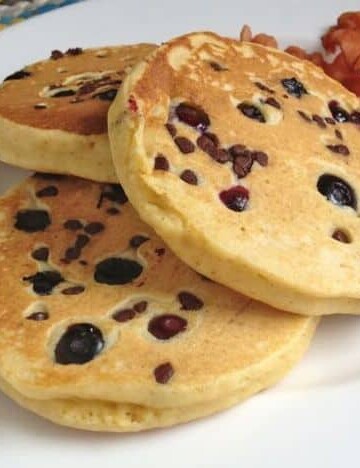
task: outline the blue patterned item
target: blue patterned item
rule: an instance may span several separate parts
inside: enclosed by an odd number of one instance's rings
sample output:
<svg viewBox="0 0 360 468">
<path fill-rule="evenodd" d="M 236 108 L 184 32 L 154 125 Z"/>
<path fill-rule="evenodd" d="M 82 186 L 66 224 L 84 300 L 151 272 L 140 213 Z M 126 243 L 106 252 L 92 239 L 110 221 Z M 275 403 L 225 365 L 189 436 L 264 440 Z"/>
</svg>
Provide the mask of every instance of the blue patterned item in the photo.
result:
<svg viewBox="0 0 360 468">
<path fill-rule="evenodd" d="M 15 20 L 28 18 L 34 15 L 44 13 L 53 9 L 78 2 L 84 0 L 0 0 L 0 24 L 11 24 Z"/>
</svg>

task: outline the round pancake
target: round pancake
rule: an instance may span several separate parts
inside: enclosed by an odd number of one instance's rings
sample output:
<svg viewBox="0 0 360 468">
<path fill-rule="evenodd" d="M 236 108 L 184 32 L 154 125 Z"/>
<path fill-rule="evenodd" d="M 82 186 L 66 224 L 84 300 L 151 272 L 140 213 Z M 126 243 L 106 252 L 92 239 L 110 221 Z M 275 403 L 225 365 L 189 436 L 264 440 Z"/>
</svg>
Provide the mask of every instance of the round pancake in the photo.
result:
<svg viewBox="0 0 360 468">
<path fill-rule="evenodd" d="M 74 178 L 35 175 L 0 199 L 0 270 L 3 280 L 0 284 L 1 320 L 0 348 L 0 380 L 5 392 L 33 411 L 60 423 L 77 427 L 102 430 L 137 430 L 182 422 L 225 408 L 276 382 L 304 354 L 318 320 L 277 311 L 214 283 L 183 264 L 135 213 L 120 186 L 96 183 Z"/>
<path fill-rule="evenodd" d="M 152 226 L 182 260 L 201 273 L 231 288 L 283 310 L 304 314 L 360 313 L 360 239 L 356 236 L 360 226 L 358 195 L 360 191 L 360 104 L 357 98 L 313 65 L 277 50 L 224 38 L 211 33 L 194 33 L 173 40 L 159 48 L 129 74 L 109 112 L 109 128 L 113 155 L 119 178 L 133 205 L 143 219 Z"/>
<path fill-rule="evenodd" d="M 33 170 L 69 174 L 104 182 L 117 182 L 111 159 L 107 133 L 107 115 L 108 109 L 126 72 L 136 63 L 156 47 L 147 43 L 129 46 L 109 47 L 83 50 L 79 48 L 70 49 L 66 52 L 53 51 L 50 59 L 33 64 L 8 76 L 0 87 L 0 159 L 11 164 Z"/>
</svg>

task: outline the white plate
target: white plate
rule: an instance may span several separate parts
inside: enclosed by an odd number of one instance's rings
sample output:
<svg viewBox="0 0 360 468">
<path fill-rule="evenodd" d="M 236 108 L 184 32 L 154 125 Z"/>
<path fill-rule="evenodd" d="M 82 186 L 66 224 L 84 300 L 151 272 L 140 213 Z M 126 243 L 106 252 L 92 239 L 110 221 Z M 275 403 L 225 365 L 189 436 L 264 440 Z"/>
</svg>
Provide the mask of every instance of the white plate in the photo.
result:
<svg viewBox="0 0 360 468">
<path fill-rule="evenodd" d="M 0 468 L 38 468 L 46 466 L 61 468 L 81 465 L 87 468 L 128 467 L 182 468 L 187 467 L 227 468 L 234 467 L 348 468 L 358 466 L 358 435 L 360 431 L 360 317 L 330 317 L 322 321 L 314 341 L 304 360 L 280 385 L 249 400 L 243 404 L 226 412 L 204 420 L 174 428 L 133 435 L 94 434 L 57 427 L 18 407 L 5 397 L 0 396 Z M 224 0 L 220 2 L 184 0 L 178 3 L 160 0 L 145 2 L 109 0 L 90 0 L 25 22 L 0 32 L 0 79 L 33 60 L 48 56 L 51 49 L 117 43 L 148 41 L 160 42 L 172 36 L 193 30 L 210 29 L 229 35 L 238 35 L 240 26 L 245 22 L 253 26 L 256 32 L 265 31 L 279 36 L 283 44 L 292 42 L 314 46 L 323 28 L 333 23 L 341 11 L 359 8 L 358 0 L 331 1 L 327 0 L 312 2 L 292 0 L 265 2 L 250 0 L 246 2 Z M 0 165 L 0 191 L 24 176 L 25 172 Z"/>
</svg>

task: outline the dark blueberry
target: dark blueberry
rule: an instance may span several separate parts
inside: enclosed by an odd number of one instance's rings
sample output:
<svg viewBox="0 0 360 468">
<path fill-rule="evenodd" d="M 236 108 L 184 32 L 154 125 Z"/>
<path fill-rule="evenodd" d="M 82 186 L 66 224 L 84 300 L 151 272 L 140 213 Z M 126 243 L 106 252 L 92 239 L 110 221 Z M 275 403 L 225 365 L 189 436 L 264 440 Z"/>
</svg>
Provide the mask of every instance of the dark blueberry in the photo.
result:
<svg viewBox="0 0 360 468">
<path fill-rule="evenodd" d="M 55 186 L 48 186 L 36 192 L 36 196 L 39 198 L 48 197 L 52 197 L 57 196 L 59 192 L 57 187 Z"/>
<path fill-rule="evenodd" d="M 312 117 L 312 120 L 317 123 L 317 125 L 321 128 L 326 128 L 326 124 L 323 118 L 320 116 L 316 114 L 315 113 Z"/>
<path fill-rule="evenodd" d="M 162 257 L 165 253 L 166 252 L 165 248 L 159 248 L 155 249 L 155 252 L 157 256 Z"/>
<path fill-rule="evenodd" d="M 27 281 L 33 285 L 33 290 L 36 294 L 41 295 L 50 295 L 55 287 L 59 284 L 64 281 L 64 280 L 60 273 L 56 271 L 49 270 L 47 271 L 39 272 L 31 276 L 22 278 L 25 281 Z"/>
<path fill-rule="evenodd" d="M 187 183 L 187 184 L 194 185 L 198 185 L 198 180 L 197 175 L 191 170 L 189 169 L 185 169 L 180 175 L 180 179 Z"/>
<path fill-rule="evenodd" d="M 265 100 L 265 102 L 266 104 L 278 109 L 281 109 L 281 105 L 280 104 L 275 98 L 271 97 L 270 97 Z"/>
<path fill-rule="evenodd" d="M 328 106 L 331 113 L 334 119 L 339 122 L 342 123 L 348 122 L 350 119 L 350 115 L 346 110 L 342 108 L 338 102 L 334 100 L 333 100 L 329 102 Z"/>
<path fill-rule="evenodd" d="M 186 320 L 179 316 L 170 314 L 163 314 L 165 315 L 156 316 L 149 322 L 148 329 L 149 332 L 158 339 L 163 340 L 167 340 L 173 337 L 179 333 L 185 331 L 187 327 L 187 320 Z"/>
<path fill-rule="evenodd" d="M 265 91 L 271 94 L 274 94 L 275 92 L 275 91 L 271 89 L 262 83 L 260 82 L 254 82 L 255 86 L 257 86 L 260 90 Z"/>
<path fill-rule="evenodd" d="M 199 106 L 184 102 L 178 105 L 175 110 L 175 113 L 179 120 L 185 123 L 190 126 L 195 128 L 203 132 L 207 129 L 210 124 L 210 120 L 208 114 Z"/>
<path fill-rule="evenodd" d="M 297 111 L 300 116 L 304 120 L 307 122 L 311 122 L 312 121 L 311 117 L 310 117 L 304 112 L 300 110 Z"/>
<path fill-rule="evenodd" d="M 174 374 L 174 370 L 173 367 L 170 362 L 167 362 L 162 364 L 155 368 L 154 372 L 154 376 L 157 383 L 162 384 L 166 384 L 171 379 Z"/>
<path fill-rule="evenodd" d="M 51 220 L 50 216 L 48 212 L 44 210 L 29 209 L 25 209 L 17 212 L 16 217 L 15 228 L 19 230 L 31 233 L 43 231 L 51 224 Z"/>
<path fill-rule="evenodd" d="M 249 150 L 245 150 L 243 154 L 238 156 L 234 158 L 233 165 L 233 170 L 238 177 L 238 178 L 242 178 L 246 176 L 251 170 L 254 161 L 252 155 L 252 154 Z"/>
<path fill-rule="evenodd" d="M 70 89 L 64 89 L 66 90 L 61 90 L 51 95 L 53 96 L 50 96 L 54 98 L 58 98 L 65 97 L 73 96 L 77 93 L 74 90 Z"/>
<path fill-rule="evenodd" d="M 324 174 L 318 179 L 317 186 L 318 191 L 323 195 L 331 202 L 336 205 L 343 206 L 347 206 L 351 207 L 356 211 L 357 203 L 356 196 L 354 191 L 350 185 L 342 179 L 338 177 L 328 174 Z"/>
<path fill-rule="evenodd" d="M 170 167 L 169 163 L 166 157 L 160 153 L 155 157 L 154 168 L 156 170 L 168 171 Z"/>
<path fill-rule="evenodd" d="M 181 304 L 183 310 L 199 310 L 204 306 L 204 302 L 199 298 L 193 294 L 189 292 L 185 291 L 183 291 L 178 294 L 178 299 Z"/>
<path fill-rule="evenodd" d="M 249 191 L 245 187 L 241 186 L 235 186 L 227 190 L 223 191 L 219 194 L 220 200 L 231 210 L 238 212 L 241 212 L 245 210 L 247 206 L 249 198 Z"/>
<path fill-rule="evenodd" d="M 345 243 L 351 243 L 351 240 L 348 234 L 341 230 L 337 229 L 337 231 L 336 229 L 332 235 L 332 238 L 340 242 Z"/>
<path fill-rule="evenodd" d="M 339 131 L 341 130 L 336 129 L 335 131 L 335 135 L 338 139 L 343 140 L 343 136 L 341 132 Z"/>
<path fill-rule="evenodd" d="M 96 266 L 94 277 L 95 281 L 102 284 L 113 285 L 121 285 L 129 283 L 141 275 L 143 268 L 139 263 L 133 260 L 121 258 L 112 257 L 99 262 Z"/>
<path fill-rule="evenodd" d="M 95 235 L 103 231 L 105 228 L 104 224 L 100 222 L 92 222 L 88 224 L 87 224 L 84 229 L 85 232 L 90 235 Z"/>
<path fill-rule="evenodd" d="M 41 247 L 33 251 L 31 255 L 33 259 L 43 262 L 47 262 L 49 257 L 49 249 L 46 247 Z"/>
<path fill-rule="evenodd" d="M 66 55 L 74 56 L 79 55 L 83 53 L 83 49 L 79 47 L 74 47 L 76 48 L 69 48 L 66 52 L 65 51 Z"/>
<path fill-rule="evenodd" d="M 220 64 L 219 63 L 214 61 L 210 61 L 209 64 L 213 70 L 217 71 L 218 72 L 222 71 L 226 71 L 229 69 L 224 66 Z"/>
<path fill-rule="evenodd" d="M 53 60 L 57 60 L 63 57 L 65 55 L 59 50 L 53 50 L 51 53 L 51 57 L 49 57 Z"/>
<path fill-rule="evenodd" d="M 253 151 L 252 154 L 253 159 L 258 162 L 261 166 L 266 167 L 268 164 L 268 156 L 265 152 L 259 151 Z"/>
<path fill-rule="evenodd" d="M 339 145 L 327 145 L 327 147 L 330 151 L 334 153 L 344 155 L 342 156 L 347 156 L 351 153 L 350 152 L 347 146 L 342 144 L 337 144 Z"/>
<path fill-rule="evenodd" d="M 106 212 L 110 215 L 115 216 L 113 215 L 118 215 L 120 212 L 120 210 L 114 207 L 111 207 L 107 209 Z"/>
<path fill-rule="evenodd" d="M 85 364 L 93 359 L 103 350 L 105 343 L 102 333 L 98 327 L 88 323 L 81 323 L 69 326 L 66 331 L 60 339 L 55 348 L 55 359 L 58 364 L 66 365 L 71 364 Z"/>
<path fill-rule="evenodd" d="M 113 101 L 115 98 L 117 94 L 117 89 L 110 89 L 108 90 L 97 94 L 93 97 L 99 98 L 100 100 L 107 101 Z"/>
<path fill-rule="evenodd" d="M 129 309 L 124 309 L 117 311 L 112 314 L 112 317 L 115 321 L 120 322 L 125 322 L 130 320 L 134 318 L 136 314 L 135 310 L 133 309 L 127 308 Z"/>
<path fill-rule="evenodd" d="M 37 321 L 44 321 L 49 319 L 49 314 L 48 312 L 40 311 L 39 312 L 35 312 L 25 318 L 28 320 Z"/>
<path fill-rule="evenodd" d="M 175 137 L 177 133 L 177 129 L 176 129 L 175 125 L 171 124 L 172 123 L 169 123 L 165 124 L 165 126 L 169 133 L 172 137 Z"/>
<path fill-rule="evenodd" d="M 28 77 L 31 76 L 31 73 L 25 70 L 20 70 L 8 76 L 4 79 L 4 81 L 17 80 L 23 79 Z"/>
<path fill-rule="evenodd" d="M 76 247 L 71 247 L 66 250 L 65 255 L 65 259 L 69 261 L 75 260 L 79 258 L 81 254 L 81 249 L 75 246 Z"/>
<path fill-rule="evenodd" d="M 174 141 L 175 143 L 182 153 L 187 154 L 191 153 L 195 151 L 195 146 L 188 138 L 179 136 L 180 137 L 175 137 Z"/>
<path fill-rule="evenodd" d="M 83 228 L 83 225 L 79 220 L 75 219 L 69 219 L 71 220 L 67 220 L 64 224 L 64 228 L 71 231 L 75 231 L 79 230 Z"/>
<path fill-rule="evenodd" d="M 129 243 L 132 248 L 139 248 L 141 245 L 149 240 L 149 238 L 145 236 L 141 235 L 136 235 L 131 238 Z"/>
<path fill-rule="evenodd" d="M 79 286 L 75 286 L 69 287 L 61 291 L 62 294 L 65 295 L 77 295 L 82 293 L 85 291 L 85 287 L 83 286 L 77 285 Z"/>
<path fill-rule="evenodd" d="M 75 244 L 75 249 L 81 250 L 83 248 L 90 242 L 90 237 L 84 234 L 79 234 L 76 239 Z"/>
<path fill-rule="evenodd" d="M 136 313 L 141 313 L 145 312 L 148 306 L 148 302 L 146 301 L 141 301 L 135 304 L 134 303 L 133 309 L 134 309 Z"/>
<path fill-rule="evenodd" d="M 251 104 L 244 102 L 240 103 L 237 107 L 242 113 L 242 114 L 249 118 L 257 121 L 261 123 L 265 123 L 266 121 L 264 116 L 258 107 L 255 106 Z"/>
<path fill-rule="evenodd" d="M 303 84 L 294 77 L 290 78 L 286 78 L 281 80 L 282 86 L 286 89 L 287 93 L 300 99 L 303 95 L 308 94 L 308 93 L 306 89 Z"/>
</svg>

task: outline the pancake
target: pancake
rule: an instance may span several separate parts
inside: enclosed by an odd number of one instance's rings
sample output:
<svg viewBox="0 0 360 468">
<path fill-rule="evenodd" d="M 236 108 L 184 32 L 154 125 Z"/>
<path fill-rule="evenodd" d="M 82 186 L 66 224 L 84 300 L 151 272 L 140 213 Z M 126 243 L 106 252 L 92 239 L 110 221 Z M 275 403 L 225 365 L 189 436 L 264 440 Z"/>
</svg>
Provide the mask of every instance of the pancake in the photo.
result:
<svg viewBox="0 0 360 468">
<path fill-rule="evenodd" d="M 204 416 L 228 407 L 277 382 L 300 358 L 307 348 L 316 326 L 317 318 L 296 316 L 276 310 L 227 289 L 200 275 L 180 261 L 136 214 L 120 186 L 91 182 L 75 178 L 39 174 L 27 180 L 0 199 L 0 274 L 5 279 L 0 283 L 1 321 L 0 385 L 4 392 L 30 410 L 58 423 L 89 430 L 134 431 L 176 424 Z"/>
<path fill-rule="evenodd" d="M 107 115 L 108 109 L 126 72 L 138 61 L 145 56 L 156 47 L 147 43 L 130 46 L 108 47 L 83 50 L 79 48 L 70 49 L 66 52 L 53 51 L 50 59 L 30 65 L 8 76 L 0 87 L 0 159 L 13 165 L 32 170 L 76 175 L 94 180 L 108 182 L 118 182 L 112 165 L 107 133 Z"/>
<path fill-rule="evenodd" d="M 159 48 L 128 75 L 109 112 L 109 128 L 113 156 L 119 178 L 131 202 L 143 220 L 150 224 L 179 257 L 197 271 L 224 285 L 279 309 L 301 314 L 320 315 L 339 313 L 360 314 L 360 240 L 357 236 L 360 227 L 358 195 L 360 191 L 360 104 L 359 99 L 312 64 L 271 48 L 224 38 L 211 33 L 194 33 L 171 40 Z"/>
</svg>

